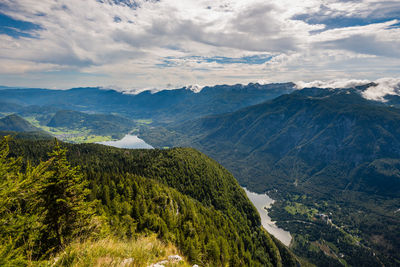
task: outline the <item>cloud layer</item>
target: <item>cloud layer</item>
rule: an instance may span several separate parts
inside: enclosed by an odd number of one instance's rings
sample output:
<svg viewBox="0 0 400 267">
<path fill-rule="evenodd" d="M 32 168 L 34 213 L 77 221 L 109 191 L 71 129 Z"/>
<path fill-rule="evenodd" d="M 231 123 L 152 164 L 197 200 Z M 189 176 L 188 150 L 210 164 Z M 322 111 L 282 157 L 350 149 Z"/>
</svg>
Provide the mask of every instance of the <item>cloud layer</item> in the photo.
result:
<svg viewBox="0 0 400 267">
<path fill-rule="evenodd" d="M 353 87 L 365 85 L 371 83 L 371 81 L 367 80 L 337 80 L 323 81 L 318 80 L 310 82 L 306 82 L 300 81 L 296 82 L 296 88 L 299 89 L 310 88 L 314 87 L 319 88 L 353 88 Z"/>
<path fill-rule="evenodd" d="M 383 78 L 376 81 L 374 82 L 378 85 L 376 86 L 372 86 L 363 92 L 362 93 L 363 97 L 370 100 L 374 100 L 384 102 L 388 101 L 384 98 L 384 97 L 388 95 L 395 95 L 400 96 L 400 78 Z"/>
<path fill-rule="evenodd" d="M 378 79 L 374 81 L 366 80 L 339 80 L 321 81 L 319 80 L 310 82 L 306 82 L 300 81 L 296 82 L 296 89 L 312 88 L 313 87 L 331 89 L 342 89 L 353 88 L 359 86 L 372 84 L 360 93 L 365 99 L 384 102 L 387 102 L 386 96 L 391 95 L 395 95 L 400 96 L 400 77 L 398 78 L 384 78 Z"/>
<path fill-rule="evenodd" d="M 116 86 L 124 88 L 165 87 L 169 84 L 176 87 L 188 84 L 246 83 L 259 80 L 278 81 L 329 79 L 375 79 L 386 76 L 397 76 L 400 72 L 400 2 L 368 0 L 361 1 L 299 0 L 242 1 L 236 0 L 199 0 L 195 1 L 153 0 L 44 0 L 40 1 L 26 0 L 3 0 L 0 6 L 0 65 L 0 84 L 11 85 L 65 88 L 75 86 Z"/>
</svg>

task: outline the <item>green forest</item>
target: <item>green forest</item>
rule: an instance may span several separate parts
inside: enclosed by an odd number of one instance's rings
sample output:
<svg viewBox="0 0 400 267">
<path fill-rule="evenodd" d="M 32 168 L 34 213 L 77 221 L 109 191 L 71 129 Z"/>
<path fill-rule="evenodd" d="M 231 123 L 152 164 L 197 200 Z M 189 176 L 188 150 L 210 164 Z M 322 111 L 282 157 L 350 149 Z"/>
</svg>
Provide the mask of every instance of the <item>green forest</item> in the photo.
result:
<svg viewBox="0 0 400 267">
<path fill-rule="evenodd" d="M 171 244 L 177 247 L 190 263 L 205 266 L 295 266 L 298 262 L 287 248 L 261 228 L 259 215 L 233 176 L 219 164 L 196 150 L 187 148 L 179 148 L 163 150 L 138 150 L 120 149 L 93 144 L 73 145 L 47 139 L 40 140 L 12 139 L 8 137 L 2 139 L 0 161 L 1 195 L 0 266 L 47 265 L 51 257 L 69 249 L 70 244 L 78 242 L 101 242 L 105 237 L 129 242 L 154 235 L 165 244 Z M 73 258 L 59 263 L 63 266 L 73 266 Z M 142 266 L 134 262 L 134 266 Z"/>
<path fill-rule="evenodd" d="M 209 116 L 172 126 L 142 128 L 138 136 L 154 147 L 165 147 L 188 146 L 193 147 L 215 159 L 235 175 L 241 185 L 259 194 L 265 192 L 276 201 L 269 212 L 271 218 L 280 227 L 290 232 L 294 238 L 289 248 L 297 255 L 304 257 L 317 266 L 400 266 L 399 248 L 400 218 L 399 208 L 400 200 L 400 143 L 398 138 L 400 131 L 400 109 L 366 101 L 354 90 L 329 91 L 322 89 L 305 89 L 261 104 L 248 107 L 232 113 Z M 317 214 L 324 214 L 329 221 Z"/>
</svg>

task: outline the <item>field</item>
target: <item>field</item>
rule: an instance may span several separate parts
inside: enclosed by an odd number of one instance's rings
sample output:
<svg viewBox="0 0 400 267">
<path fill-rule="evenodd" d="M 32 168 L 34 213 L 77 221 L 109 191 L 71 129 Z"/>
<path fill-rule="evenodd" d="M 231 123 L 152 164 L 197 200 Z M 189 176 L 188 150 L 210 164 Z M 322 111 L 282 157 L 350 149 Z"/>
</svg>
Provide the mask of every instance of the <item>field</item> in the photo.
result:
<svg viewBox="0 0 400 267">
<path fill-rule="evenodd" d="M 104 136 L 91 134 L 90 130 L 85 128 L 77 129 L 69 129 L 61 127 L 51 127 L 40 124 L 38 120 L 34 117 L 23 117 L 34 126 L 43 130 L 52 135 L 58 139 L 66 142 L 75 143 L 90 143 L 106 141 L 117 140 L 110 135 Z"/>
</svg>

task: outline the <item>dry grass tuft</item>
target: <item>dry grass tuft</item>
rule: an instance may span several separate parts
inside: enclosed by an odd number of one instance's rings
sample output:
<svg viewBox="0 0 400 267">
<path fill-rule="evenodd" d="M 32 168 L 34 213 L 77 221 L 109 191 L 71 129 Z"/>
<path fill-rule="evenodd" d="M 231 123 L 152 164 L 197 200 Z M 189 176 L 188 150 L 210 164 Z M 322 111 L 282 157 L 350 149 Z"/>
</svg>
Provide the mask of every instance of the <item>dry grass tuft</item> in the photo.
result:
<svg viewBox="0 0 400 267">
<path fill-rule="evenodd" d="M 166 244 L 158 239 L 155 235 L 150 236 L 145 236 L 132 240 L 125 241 L 119 240 L 114 237 L 110 237 L 99 240 L 89 240 L 82 242 L 75 242 L 68 246 L 64 251 L 60 253 L 50 261 L 50 266 L 85 266 L 89 267 L 116 266 L 148 266 L 154 263 L 167 259 L 169 255 L 180 254 L 177 248 L 171 244 Z M 173 264 L 169 264 L 166 266 L 190 266 L 185 259 L 183 262 Z"/>
</svg>

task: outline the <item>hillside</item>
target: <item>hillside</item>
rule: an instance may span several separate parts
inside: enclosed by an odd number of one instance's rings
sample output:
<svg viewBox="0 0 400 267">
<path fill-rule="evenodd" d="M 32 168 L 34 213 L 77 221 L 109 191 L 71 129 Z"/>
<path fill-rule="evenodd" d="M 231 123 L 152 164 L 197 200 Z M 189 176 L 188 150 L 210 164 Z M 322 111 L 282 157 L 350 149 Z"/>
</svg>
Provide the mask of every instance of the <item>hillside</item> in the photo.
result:
<svg viewBox="0 0 400 267">
<path fill-rule="evenodd" d="M 382 261 L 390 265 L 399 260 L 395 252 L 400 246 L 398 236 L 399 214 L 395 212 L 400 202 L 399 196 L 400 190 L 399 162 L 400 154 L 400 111 L 396 108 L 385 106 L 366 100 L 355 90 L 326 90 L 314 88 L 301 90 L 288 95 L 283 95 L 271 101 L 222 115 L 210 116 L 168 128 L 143 129 L 140 137 L 153 146 L 192 146 L 216 159 L 231 171 L 242 185 L 258 192 L 278 189 L 275 197 L 281 199 L 273 210 L 274 219 L 282 221 L 280 225 L 293 232 L 301 235 L 298 240 L 309 234 L 314 237 L 305 239 L 306 246 L 297 244 L 297 252 L 304 255 L 312 246 L 318 251 L 321 246 L 314 244 L 328 239 L 334 245 L 329 249 L 336 252 L 343 251 L 345 260 L 350 264 L 366 259 L 373 265 L 380 265 Z M 349 230 L 340 233 L 330 227 L 314 226 L 305 232 L 303 224 L 294 223 L 297 220 L 315 223 L 316 213 L 331 214 L 330 218 L 336 224 Z M 357 242 L 349 242 L 332 239 L 332 235 L 348 236 L 360 236 L 365 248 L 356 246 Z M 310 253 L 309 257 L 313 258 L 317 264 L 324 264 L 318 255 Z M 380 255 L 375 259 L 371 251 Z M 341 261 L 341 257 L 335 256 L 336 260 Z"/>
<path fill-rule="evenodd" d="M 0 119 L 0 131 L 27 132 L 41 132 L 42 134 L 55 136 L 59 139 L 71 142 L 95 142 L 106 141 L 114 139 L 119 139 L 133 130 L 137 124 L 131 120 L 121 116 L 110 114 L 90 114 L 76 111 L 64 110 L 60 110 L 47 106 L 28 106 L 19 109 L 18 114 L 9 115 Z"/>
<path fill-rule="evenodd" d="M 135 123 L 129 119 L 119 116 L 108 114 L 89 114 L 81 112 L 65 110 L 60 110 L 62 111 L 57 111 L 47 124 L 47 126 L 52 127 L 60 127 L 69 129 L 74 130 L 78 130 L 83 128 L 90 130 L 90 133 L 96 135 L 111 135 L 117 137 L 121 137 L 133 129 Z"/>
<path fill-rule="evenodd" d="M 313 175 L 324 176 L 329 166 L 340 164 L 343 171 L 349 174 L 353 169 L 366 163 L 370 164 L 378 159 L 391 158 L 395 161 L 386 161 L 384 164 L 396 166 L 396 159 L 400 157 L 400 140 L 397 138 L 400 132 L 400 110 L 393 108 L 373 105 L 356 94 L 349 94 L 345 92 L 340 92 L 329 96 L 315 97 L 306 96 L 299 93 L 281 96 L 273 101 L 243 109 L 233 113 L 217 116 L 207 117 L 170 128 L 176 132 L 189 139 L 191 143 L 222 162 L 226 166 L 234 168 L 231 162 L 239 159 L 261 165 L 256 167 L 264 169 L 257 174 L 257 178 L 250 181 L 244 179 L 255 175 L 256 173 L 247 174 L 236 171 L 239 181 L 247 186 L 257 185 L 259 192 L 271 187 L 258 187 L 272 182 L 277 183 L 293 183 L 297 180 L 298 184 L 305 182 L 311 183 Z M 359 181 L 355 178 L 349 178 L 343 186 L 349 189 L 357 187 L 374 193 L 395 196 L 400 192 L 400 184 L 398 179 L 376 181 L 364 180 Z M 153 140 L 149 130 L 147 141 L 157 145 L 157 140 Z M 175 140 L 176 144 L 166 144 L 161 138 L 158 142 L 164 145 L 179 145 L 180 140 Z M 388 188 L 384 187 L 388 182 L 392 185 Z M 217 151 L 216 146 L 224 149 Z M 380 179 L 390 179 L 390 177 L 384 178 L 382 175 Z M 292 166 L 294 161 L 299 166 Z M 143 138 L 147 137 L 144 130 Z M 262 158 L 262 162 L 255 160 Z"/>
<path fill-rule="evenodd" d="M 0 131 L 7 131 L 26 132 L 34 132 L 41 131 L 40 129 L 35 127 L 25 120 L 19 116 L 14 114 L 10 115 L 0 118 Z"/>
<path fill-rule="evenodd" d="M 270 237 L 260 226 L 260 217 L 232 175 L 217 163 L 206 156 L 192 149 L 150 150 L 126 150 L 91 144 L 77 145 L 63 144 L 68 150 L 68 158 L 72 165 L 80 165 L 85 178 L 89 183 L 89 200 L 98 199 L 97 213 L 103 214 L 112 232 L 120 238 L 132 238 L 143 233 L 156 233 L 161 240 L 175 244 L 191 263 L 236 266 L 242 265 L 251 266 L 294 266 L 296 261 L 284 246 Z M 47 158 L 54 145 L 53 141 L 39 141 L 15 140 L 10 143 L 11 156 L 24 155 L 25 159 L 30 160 L 35 164 L 41 159 Z"/>
</svg>

